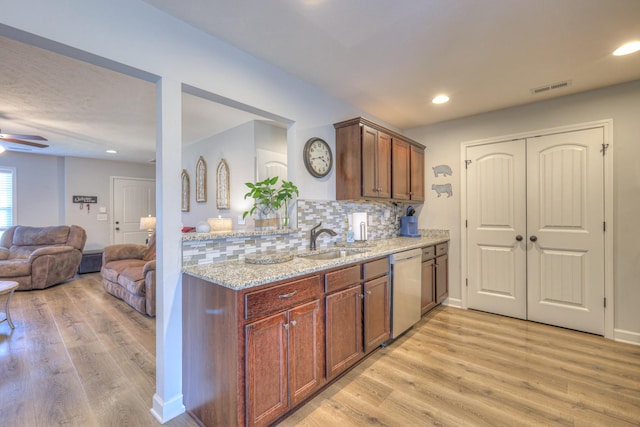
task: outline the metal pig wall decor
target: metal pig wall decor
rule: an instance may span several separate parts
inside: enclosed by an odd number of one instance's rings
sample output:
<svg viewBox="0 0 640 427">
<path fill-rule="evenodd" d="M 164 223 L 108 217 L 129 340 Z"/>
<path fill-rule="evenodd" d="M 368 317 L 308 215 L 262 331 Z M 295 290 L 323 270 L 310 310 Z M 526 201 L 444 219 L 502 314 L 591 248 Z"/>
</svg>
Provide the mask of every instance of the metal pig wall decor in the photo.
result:
<svg viewBox="0 0 640 427">
<path fill-rule="evenodd" d="M 432 184 L 432 189 L 436 192 L 438 197 L 441 197 L 442 193 L 447 194 L 447 198 L 452 197 L 453 193 L 451 183 L 447 183 L 443 184 Z M 448 165 L 438 165 L 433 167 L 434 175 L 437 179 L 441 174 L 443 177 L 452 176 L 452 168 Z"/>
</svg>

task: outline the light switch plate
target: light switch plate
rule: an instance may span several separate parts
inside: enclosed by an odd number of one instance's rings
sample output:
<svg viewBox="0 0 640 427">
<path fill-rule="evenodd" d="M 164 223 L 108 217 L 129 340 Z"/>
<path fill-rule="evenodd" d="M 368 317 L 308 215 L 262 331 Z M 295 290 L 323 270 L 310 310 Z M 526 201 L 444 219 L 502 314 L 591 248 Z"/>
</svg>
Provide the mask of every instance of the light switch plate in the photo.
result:
<svg viewBox="0 0 640 427">
<path fill-rule="evenodd" d="M 245 225 L 245 220 L 242 215 L 239 215 L 238 218 L 238 225 Z"/>
<path fill-rule="evenodd" d="M 108 219 L 108 215 L 106 214 L 98 214 L 97 216 L 97 220 L 100 221 L 107 221 Z"/>
</svg>

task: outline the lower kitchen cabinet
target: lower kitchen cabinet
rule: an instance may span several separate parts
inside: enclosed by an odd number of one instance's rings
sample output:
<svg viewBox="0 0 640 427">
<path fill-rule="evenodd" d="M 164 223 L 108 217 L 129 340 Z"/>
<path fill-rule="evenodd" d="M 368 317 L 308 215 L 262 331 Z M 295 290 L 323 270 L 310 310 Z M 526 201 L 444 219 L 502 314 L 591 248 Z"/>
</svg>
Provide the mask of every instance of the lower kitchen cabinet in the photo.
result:
<svg viewBox="0 0 640 427">
<path fill-rule="evenodd" d="M 325 302 L 326 308 L 326 342 L 327 364 L 327 378 L 331 379 L 351 366 L 364 356 L 362 328 L 363 303 L 362 285 L 359 284 L 326 296 Z"/>
<path fill-rule="evenodd" d="M 439 304 L 443 301 L 448 297 L 448 254 L 444 254 L 439 256 L 435 260 L 435 267 L 436 271 L 435 275 L 436 279 L 436 303 Z"/>
<path fill-rule="evenodd" d="M 390 286 L 388 257 L 378 259 L 246 289 L 232 289 L 183 273 L 183 387 L 184 403 L 188 413 L 202 425 L 233 427 L 271 425 L 292 410 L 389 338 L 390 328 Z"/>
<path fill-rule="evenodd" d="M 421 308 L 422 316 L 428 312 L 443 301 L 448 297 L 448 242 L 435 245 L 423 248 L 422 263 L 422 279 Z"/>
<path fill-rule="evenodd" d="M 323 382 L 323 349 L 324 341 L 321 302 L 316 300 L 309 303 L 301 305 L 287 311 L 250 324 L 245 326 L 246 348 L 247 424 L 253 426 L 267 425 L 282 415 L 318 388 Z"/>
</svg>

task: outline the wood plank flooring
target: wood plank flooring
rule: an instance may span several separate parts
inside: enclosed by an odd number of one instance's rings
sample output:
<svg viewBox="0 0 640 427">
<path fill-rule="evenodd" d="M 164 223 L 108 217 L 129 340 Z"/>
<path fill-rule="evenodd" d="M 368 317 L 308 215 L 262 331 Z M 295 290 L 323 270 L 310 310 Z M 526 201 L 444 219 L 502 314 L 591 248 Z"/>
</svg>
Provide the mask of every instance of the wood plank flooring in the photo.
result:
<svg viewBox="0 0 640 427">
<path fill-rule="evenodd" d="M 434 310 L 409 332 L 386 348 L 379 350 L 280 424 L 284 426 L 503 426 L 554 425 L 597 426 L 640 426 L 640 347 L 618 343 L 596 336 L 479 312 L 440 307 Z M 68 283 L 41 291 L 17 292 L 12 299 L 11 310 L 16 329 L 12 331 L 6 321 L 0 325 L 0 425 L 13 427 L 84 426 L 158 426 L 149 411 L 155 388 L 155 320 L 141 315 L 103 290 L 99 274 L 90 274 Z M 164 425 L 173 426 L 196 426 L 196 422 L 184 414 Z"/>
<path fill-rule="evenodd" d="M 100 274 L 86 274 L 73 281 L 43 290 L 14 293 L 11 303 L 11 312 L 16 328 L 12 331 L 6 321 L 0 325 L 0 425 L 9 427 L 88 426 L 155 426 L 159 424 L 150 413 L 155 386 L 155 320 L 142 315 L 105 292 L 100 282 Z M 184 414 L 164 425 L 178 427 L 198 425 L 188 415 Z"/>
<path fill-rule="evenodd" d="M 424 426 L 640 426 L 640 347 L 611 341 L 597 336 L 475 311 L 440 307 L 430 313 L 410 331 L 388 347 L 381 349 L 282 422 L 280 426 Z"/>
</svg>

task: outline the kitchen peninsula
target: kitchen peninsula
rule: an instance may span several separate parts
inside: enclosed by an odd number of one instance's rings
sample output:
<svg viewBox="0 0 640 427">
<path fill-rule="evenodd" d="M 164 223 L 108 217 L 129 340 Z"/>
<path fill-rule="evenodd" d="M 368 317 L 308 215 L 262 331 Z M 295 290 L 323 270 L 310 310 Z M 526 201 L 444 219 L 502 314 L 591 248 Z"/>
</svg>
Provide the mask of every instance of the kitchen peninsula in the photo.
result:
<svg viewBox="0 0 640 427">
<path fill-rule="evenodd" d="M 309 258 L 307 249 L 292 250 L 288 261 L 274 264 L 247 264 L 244 259 L 232 261 L 183 266 L 183 389 L 185 406 L 192 417 L 207 426 L 267 425 L 284 416 L 389 339 L 390 281 L 388 255 L 402 251 L 441 245 L 449 240 L 448 232 L 423 232 L 423 238 L 399 237 L 375 241 L 333 259 L 319 260 Z M 317 249 L 320 253 L 337 249 L 333 246 Z"/>
</svg>

